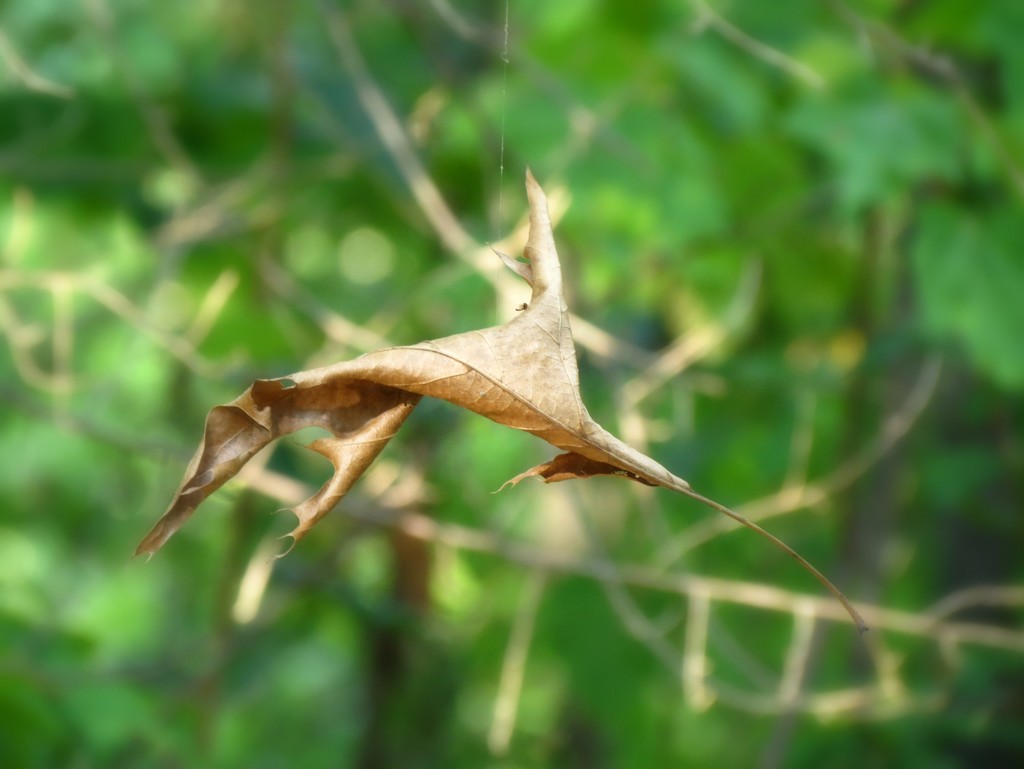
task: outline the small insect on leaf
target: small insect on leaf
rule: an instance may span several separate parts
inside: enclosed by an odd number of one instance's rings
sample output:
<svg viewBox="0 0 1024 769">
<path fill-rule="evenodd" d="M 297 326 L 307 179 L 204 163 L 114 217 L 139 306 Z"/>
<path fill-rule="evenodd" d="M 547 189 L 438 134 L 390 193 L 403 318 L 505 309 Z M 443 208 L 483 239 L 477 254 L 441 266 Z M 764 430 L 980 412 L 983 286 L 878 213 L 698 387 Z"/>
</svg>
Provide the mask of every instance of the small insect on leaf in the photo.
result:
<svg viewBox="0 0 1024 769">
<path fill-rule="evenodd" d="M 528 305 L 527 303 L 523 303 L 519 305 L 514 309 L 518 312 L 524 311 L 527 309 Z"/>
</svg>

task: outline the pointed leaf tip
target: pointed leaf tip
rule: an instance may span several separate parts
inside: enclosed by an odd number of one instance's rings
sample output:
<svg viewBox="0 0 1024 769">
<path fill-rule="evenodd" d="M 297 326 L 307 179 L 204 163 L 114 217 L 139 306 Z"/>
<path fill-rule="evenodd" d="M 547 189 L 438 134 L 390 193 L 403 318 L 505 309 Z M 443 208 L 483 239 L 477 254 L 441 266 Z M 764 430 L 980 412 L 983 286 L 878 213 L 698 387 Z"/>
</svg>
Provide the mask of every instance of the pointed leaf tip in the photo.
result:
<svg viewBox="0 0 1024 769">
<path fill-rule="evenodd" d="M 532 269 L 530 263 L 520 261 L 496 249 L 492 245 L 491 249 L 501 260 L 506 266 L 532 285 L 533 281 Z"/>
<path fill-rule="evenodd" d="M 531 170 L 527 167 L 525 177 L 525 183 L 528 201 L 530 205 L 531 212 L 538 207 L 543 207 L 545 215 L 547 214 L 547 200 L 543 188 L 533 175 Z"/>
</svg>

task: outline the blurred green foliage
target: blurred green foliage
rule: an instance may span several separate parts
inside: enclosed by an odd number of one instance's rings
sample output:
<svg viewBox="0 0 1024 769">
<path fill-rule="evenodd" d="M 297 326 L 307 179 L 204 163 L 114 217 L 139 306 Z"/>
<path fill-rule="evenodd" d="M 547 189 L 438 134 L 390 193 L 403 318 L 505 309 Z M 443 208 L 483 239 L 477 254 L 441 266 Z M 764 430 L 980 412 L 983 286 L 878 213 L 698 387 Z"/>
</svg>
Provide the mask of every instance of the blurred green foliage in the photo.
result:
<svg viewBox="0 0 1024 769">
<path fill-rule="evenodd" d="M 11 0 L 0 11 L 0 424 L 0 764 L 4 767 L 262 767 L 1013 766 L 1024 759 L 1021 643 L 936 646 L 926 634 L 873 631 L 895 689 L 836 713 L 778 699 L 778 682 L 798 646 L 793 615 L 713 601 L 707 642 L 709 702 L 682 685 L 696 609 L 684 595 L 532 570 L 518 549 L 482 553 L 349 518 L 404 510 L 579 564 L 597 559 L 813 593 L 818 586 L 750 532 L 722 535 L 697 507 L 609 479 L 564 488 L 523 485 L 492 496 L 501 483 L 549 454 L 546 446 L 440 403 L 423 403 L 367 480 L 286 559 L 270 562 L 287 501 L 234 483 L 221 491 L 152 563 L 130 562 L 132 548 L 170 498 L 211 406 L 231 399 L 252 380 L 493 323 L 513 314 L 463 252 L 451 253 L 366 106 L 366 89 L 380 89 L 425 170 L 473 241 L 499 241 L 523 215 L 522 172 L 529 164 L 550 193 L 572 201 L 556 229 L 572 310 L 617 340 L 579 333 L 583 391 L 596 417 L 714 498 L 736 506 L 824 478 L 826 494 L 785 507 L 767 524 L 860 600 L 917 615 L 959 589 L 1020 584 L 1024 463 L 1024 236 L 1019 225 L 1024 182 L 1024 7 L 1016 0 L 720 2 L 509 0 L 509 65 L 502 64 L 505 5 L 477 0 L 318 3 L 223 0 L 183 3 Z M 879 662 L 846 624 L 820 625 L 802 684 L 812 694 L 872 685 Z M 1022 627 L 1019 595 L 992 589 L 955 616 L 998 631 Z M 266 460 L 270 473 L 316 487 L 328 469 L 292 439 Z M 504 685 L 517 631 L 528 642 L 520 689 Z M 336 43 L 344 19 L 368 70 L 357 72 Z M 663 378 L 652 366 L 665 348 L 686 358 Z M 415 492 L 399 505 L 389 502 L 404 482 Z M 933 391 L 925 386 L 940 357 L 943 371 Z M 496 714 L 512 702 L 513 725 Z"/>
</svg>

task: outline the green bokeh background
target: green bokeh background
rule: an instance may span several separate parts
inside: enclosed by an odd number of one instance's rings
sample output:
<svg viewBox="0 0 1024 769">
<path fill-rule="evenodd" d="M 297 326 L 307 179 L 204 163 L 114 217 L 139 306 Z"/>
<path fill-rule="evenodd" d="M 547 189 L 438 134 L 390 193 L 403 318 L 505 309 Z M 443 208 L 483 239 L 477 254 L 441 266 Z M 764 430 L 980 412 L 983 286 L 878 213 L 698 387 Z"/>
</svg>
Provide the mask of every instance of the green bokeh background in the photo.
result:
<svg viewBox="0 0 1024 769">
<path fill-rule="evenodd" d="M 1024 227 L 1024 6 L 1017 0 L 835 1 L 510 0 L 506 67 L 503 63 L 505 4 L 475 0 L 401 2 L 10 0 L 0 7 L 0 568 L 0 767 L 25 767 L 977 767 L 1024 763 L 1024 647 L 1020 587 L 1024 574 Z M 860 641 L 846 622 L 819 623 L 802 686 L 812 695 L 873 686 L 884 658 L 889 676 L 861 705 L 834 712 L 779 700 L 778 683 L 797 644 L 793 614 L 712 601 L 706 651 L 711 699 L 701 702 L 681 682 L 686 635 L 696 612 L 688 596 L 530 568 L 523 551 L 589 564 L 596 559 L 819 596 L 819 585 L 750 531 L 710 534 L 714 514 L 688 501 L 612 479 L 491 491 L 553 452 L 536 441 L 439 402 L 424 402 L 351 497 L 273 569 L 253 615 L 239 614 L 239 596 L 289 526 L 283 500 L 240 481 L 228 485 L 149 563 L 131 560 L 133 547 L 168 503 L 211 408 L 261 378 L 503 321 L 514 307 L 471 262 L 475 248 L 447 249 L 365 107 L 365 88 L 378 88 L 456 220 L 479 245 L 510 234 L 526 209 L 521 182 L 527 164 L 565 210 L 556 230 L 572 310 L 615 340 L 577 326 L 584 395 L 597 419 L 721 502 L 741 507 L 808 480 L 839 479 L 824 495 L 765 523 L 861 601 L 918 616 L 957 591 L 980 588 L 952 619 L 1007 632 L 1004 643 L 938 644 L 938 636 L 876 630 Z M 400 510 L 526 548 L 483 553 L 359 522 Z M 329 470 L 299 439 L 285 440 L 266 460 L 267 476 L 317 487 Z M 693 345 L 688 364 L 656 380 L 646 368 L 674 343 Z M 518 694 L 500 686 L 516 636 L 528 641 Z M 514 702 L 515 723 L 503 740 L 495 703 Z M 907 433 L 882 453 L 871 449 L 894 425 Z"/>
</svg>

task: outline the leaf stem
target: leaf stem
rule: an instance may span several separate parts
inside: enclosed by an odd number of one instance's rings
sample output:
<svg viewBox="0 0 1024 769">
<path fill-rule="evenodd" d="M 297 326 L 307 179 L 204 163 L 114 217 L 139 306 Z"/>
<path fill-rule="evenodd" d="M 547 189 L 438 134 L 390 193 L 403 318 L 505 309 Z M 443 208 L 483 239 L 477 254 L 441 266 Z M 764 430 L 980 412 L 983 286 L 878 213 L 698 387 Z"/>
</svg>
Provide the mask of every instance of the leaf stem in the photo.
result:
<svg viewBox="0 0 1024 769">
<path fill-rule="evenodd" d="M 698 493 L 691 488 L 680 487 L 675 489 L 741 524 L 754 531 L 791 557 L 818 580 L 842 605 L 849 614 L 855 625 L 859 634 L 867 632 L 869 628 L 857 610 L 845 595 L 822 573 L 796 551 L 779 538 L 742 515 L 719 503 Z"/>
</svg>

